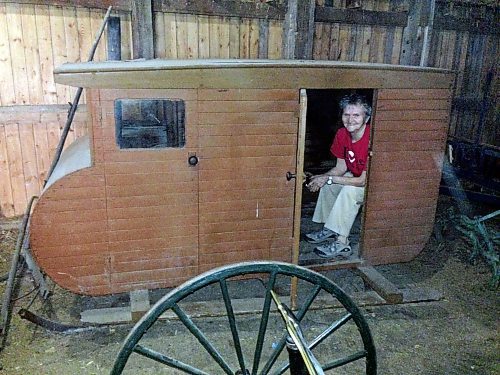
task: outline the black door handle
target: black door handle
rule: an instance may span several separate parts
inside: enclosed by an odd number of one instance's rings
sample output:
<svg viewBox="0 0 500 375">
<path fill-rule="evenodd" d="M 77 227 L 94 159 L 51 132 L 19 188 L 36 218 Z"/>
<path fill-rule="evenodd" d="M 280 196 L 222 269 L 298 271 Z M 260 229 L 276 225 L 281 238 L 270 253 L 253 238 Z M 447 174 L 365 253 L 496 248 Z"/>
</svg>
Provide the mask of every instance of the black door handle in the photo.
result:
<svg viewBox="0 0 500 375">
<path fill-rule="evenodd" d="M 294 174 L 289 171 L 286 173 L 286 177 L 287 181 L 291 181 L 289 180 L 294 179 L 296 178 L 296 174 Z"/>
<path fill-rule="evenodd" d="M 189 156 L 188 160 L 188 164 L 191 166 L 195 166 L 197 165 L 199 160 L 197 156 L 195 155 L 191 155 L 193 156 Z"/>
</svg>

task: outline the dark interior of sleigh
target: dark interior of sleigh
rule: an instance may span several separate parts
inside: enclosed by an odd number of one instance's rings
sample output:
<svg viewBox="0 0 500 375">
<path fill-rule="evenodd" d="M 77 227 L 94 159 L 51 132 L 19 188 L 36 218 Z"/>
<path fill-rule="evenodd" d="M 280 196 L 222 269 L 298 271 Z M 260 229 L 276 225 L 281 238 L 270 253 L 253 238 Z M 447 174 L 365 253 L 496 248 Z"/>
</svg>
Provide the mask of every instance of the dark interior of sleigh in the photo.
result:
<svg viewBox="0 0 500 375">
<path fill-rule="evenodd" d="M 324 173 L 335 166 L 335 158 L 331 155 L 329 150 L 335 133 L 342 125 L 339 103 L 341 98 L 345 95 L 353 93 L 364 95 L 371 104 L 373 100 L 374 90 L 369 89 L 355 90 L 328 89 L 307 90 L 307 113 L 304 161 L 304 172 L 314 175 Z M 360 241 L 363 206 L 360 210 L 351 231 L 349 238 L 352 247 L 353 253 L 349 259 L 330 260 L 320 258 L 312 252 L 316 246 L 305 241 L 303 234 L 323 228 L 321 224 L 311 222 L 313 215 L 318 193 L 311 193 L 304 185 L 302 195 L 301 226 L 301 235 L 299 255 L 299 264 L 308 266 L 319 264 L 357 261 L 361 256 L 359 246 Z"/>
</svg>

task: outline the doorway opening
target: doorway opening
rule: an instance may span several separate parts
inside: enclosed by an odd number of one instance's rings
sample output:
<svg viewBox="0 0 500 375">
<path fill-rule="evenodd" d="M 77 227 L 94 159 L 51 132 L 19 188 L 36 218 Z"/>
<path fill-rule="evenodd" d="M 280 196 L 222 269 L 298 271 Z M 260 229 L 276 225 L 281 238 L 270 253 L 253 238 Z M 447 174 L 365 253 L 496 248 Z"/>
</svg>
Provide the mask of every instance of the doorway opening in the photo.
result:
<svg viewBox="0 0 500 375">
<path fill-rule="evenodd" d="M 358 89 L 354 90 L 338 89 L 307 89 L 307 108 L 303 171 L 307 175 L 316 175 L 325 173 L 334 167 L 337 159 L 330 152 L 330 147 L 338 130 L 343 127 L 341 112 L 339 105 L 341 98 L 347 95 L 355 93 L 364 96 L 373 108 L 374 89 Z M 352 263 L 357 262 L 361 259 L 360 243 L 362 231 L 362 220 L 364 204 L 362 204 L 349 234 L 349 239 L 353 254 L 345 257 L 341 256 L 330 259 L 320 257 L 313 251 L 319 244 L 312 244 L 306 240 L 305 234 L 323 229 L 323 225 L 312 221 L 319 192 L 310 192 L 304 183 L 302 190 L 302 198 L 299 255 L 299 264 L 306 266 Z M 323 245 L 333 240 L 327 240 Z"/>
</svg>

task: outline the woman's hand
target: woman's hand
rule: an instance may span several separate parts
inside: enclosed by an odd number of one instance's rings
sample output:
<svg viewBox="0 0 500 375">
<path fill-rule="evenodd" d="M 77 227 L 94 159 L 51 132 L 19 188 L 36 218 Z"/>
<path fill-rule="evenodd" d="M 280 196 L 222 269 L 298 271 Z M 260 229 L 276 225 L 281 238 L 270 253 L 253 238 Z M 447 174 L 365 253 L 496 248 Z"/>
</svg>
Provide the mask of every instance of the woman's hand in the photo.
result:
<svg viewBox="0 0 500 375">
<path fill-rule="evenodd" d="M 317 176 L 313 176 L 310 178 L 310 182 L 306 185 L 308 189 L 312 192 L 315 192 L 325 185 L 328 180 L 329 176 L 327 175 L 315 175 Z"/>
</svg>

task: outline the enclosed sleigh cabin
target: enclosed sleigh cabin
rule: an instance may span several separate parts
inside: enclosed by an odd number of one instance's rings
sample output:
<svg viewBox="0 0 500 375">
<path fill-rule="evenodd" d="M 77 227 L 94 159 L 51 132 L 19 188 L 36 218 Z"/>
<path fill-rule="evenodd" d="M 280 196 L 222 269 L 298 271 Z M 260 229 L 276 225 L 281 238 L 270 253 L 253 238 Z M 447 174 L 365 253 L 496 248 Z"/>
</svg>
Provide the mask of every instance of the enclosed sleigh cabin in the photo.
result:
<svg viewBox="0 0 500 375">
<path fill-rule="evenodd" d="M 313 61 L 245 60 L 136 60 L 138 61 L 65 64 L 54 71 L 57 83 L 85 88 L 89 118 L 89 136 L 78 140 L 66 150 L 32 213 L 30 236 L 32 251 L 40 267 L 60 286 L 80 294 L 97 295 L 174 286 L 208 269 L 236 262 L 258 260 L 277 260 L 302 264 L 318 269 L 392 263 L 409 261 L 421 252 L 432 232 L 449 118 L 451 90 L 454 76 L 450 71 L 418 67 Z M 351 259 L 326 261 L 314 258 L 301 237 L 311 218 L 315 196 L 304 187 L 304 173 L 322 173 L 332 167 L 333 159 L 328 151 L 335 132 L 341 125 L 338 101 L 343 95 L 359 91 L 372 101 L 370 157 L 365 201 L 358 219 L 359 230 L 350 238 L 356 249 Z"/>
</svg>

